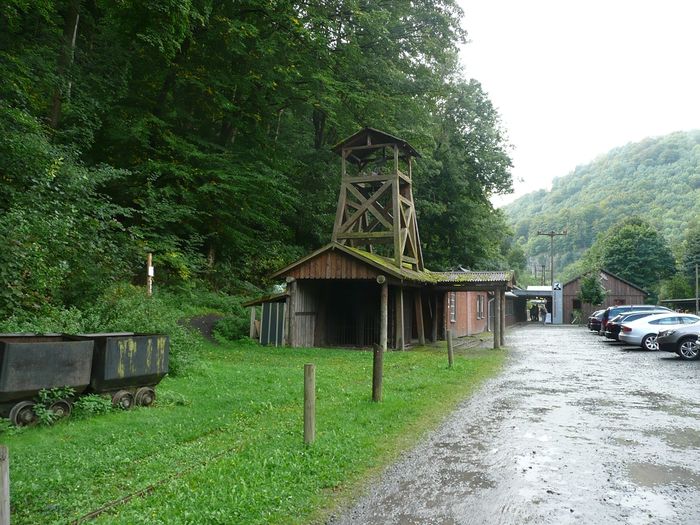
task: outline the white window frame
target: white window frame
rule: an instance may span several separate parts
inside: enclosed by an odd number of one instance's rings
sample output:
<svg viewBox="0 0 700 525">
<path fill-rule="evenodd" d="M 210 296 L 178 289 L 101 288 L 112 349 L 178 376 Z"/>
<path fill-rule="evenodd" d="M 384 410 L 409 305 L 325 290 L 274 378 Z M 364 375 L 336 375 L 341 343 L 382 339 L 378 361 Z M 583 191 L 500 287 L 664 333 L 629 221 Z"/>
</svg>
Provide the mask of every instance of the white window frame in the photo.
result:
<svg viewBox="0 0 700 525">
<path fill-rule="evenodd" d="M 448 304 L 450 315 L 450 323 L 456 323 L 457 319 L 457 309 L 456 292 L 449 292 L 448 299 Z"/>
</svg>

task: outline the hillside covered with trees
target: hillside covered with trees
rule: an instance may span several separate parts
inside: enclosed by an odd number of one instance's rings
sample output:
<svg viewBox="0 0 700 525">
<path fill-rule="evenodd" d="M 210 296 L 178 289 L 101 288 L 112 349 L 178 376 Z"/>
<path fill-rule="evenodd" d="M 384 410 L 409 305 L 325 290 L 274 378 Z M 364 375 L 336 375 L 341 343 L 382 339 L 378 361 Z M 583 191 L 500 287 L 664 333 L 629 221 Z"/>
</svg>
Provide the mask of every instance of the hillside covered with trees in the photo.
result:
<svg viewBox="0 0 700 525">
<path fill-rule="evenodd" d="M 72 309 L 86 310 L 125 283 L 142 284 L 146 252 L 153 252 L 157 287 L 200 287 L 232 295 L 263 288 L 271 271 L 330 240 L 339 182 L 339 162 L 330 147 L 367 125 L 407 139 L 422 155 L 414 172 L 414 189 L 427 266 L 438 270 L 461 264 L 477 268 L 506 266 L 505 219 L 489 202 L 489 196 L 511 190 L 510 161 L 497 114 L 478 82 L 463 80 L 456 49 L 466 36 L 456 1 L 268 1 L 214 2 L 209 0 L 98 2 L 87 0 L 10 0 L 0 5 L 0 193 L 0 318 L 37 318 Z"/>
<path fill-rule="evenodd" d="M 549 256 L 550 238 L 536 235 L 538 231 L 567 230 L 567 236 L 556 237 L 555 262 L 557 279 L 566 280 L 593 266 L 605 263 L 613 265 L 624 274 L 623 258 L 636 257 L 633 246 L 624 246 L 615 234 L 619 230 L 627 231 L 635 228 L 658 233 L 658 240 L 652 244 L 671 255 L 686 282 L 691 276 L 691 262 L 699 255 L 692 250 L 700 214 L 700 131 L 679 132 L 626 145 L 615 149 L 586 165 L 578 167 L 568 175 L 554 180 L 551 192 L 543 190 L 526 195 L 504 208 L 514 231 L 514 239 L 527 256 L 529 274 L 541 268 Z M 663 269 L 654 274 L 657 280 L 670 278 L 675 271 L 672 263 L 669 271 L 667 254 L 663 253 Z M 649 287 L 654 283 L 654 278 L 632 274 L 622 276 Z"/>
</svg>

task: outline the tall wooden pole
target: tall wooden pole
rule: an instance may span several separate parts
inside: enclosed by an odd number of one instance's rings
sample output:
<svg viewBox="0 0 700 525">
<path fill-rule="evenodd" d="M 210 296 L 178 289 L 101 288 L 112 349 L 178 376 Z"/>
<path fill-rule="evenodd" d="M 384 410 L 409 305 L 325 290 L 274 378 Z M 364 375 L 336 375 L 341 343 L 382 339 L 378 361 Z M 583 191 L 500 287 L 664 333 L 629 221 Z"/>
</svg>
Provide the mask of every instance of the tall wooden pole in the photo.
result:
<svg viewBox="0 0 700 525">
<path fill-rule="evenodd" d="M 148 253 L 147 256 L 147 295 L 151 297 L 153 290 L 153 283 L 154 271 L 153 264 L 152 253 Z"/>
<path fill-rule="evenodd" d="M 400 284 L 396 288 L 396 350 L 404 350 L 405 346 L 404 339 L 405 332 L 404 327 L 404 311 L 403 288 Z"/>
<path fill-rule="evenodd" d="M 501 323 L 501 311 L 502 307 L 500 290 L 496 288 L 495 295 L 495 301 L 494 324 L 494 339 L 493 348 L 498 350 L 501 346 L 501 332 L 502 328 Z"/>
<path fill-rule="evenodd" d="M 0 525 L 10 525 L 10 493 L 9 458 L 8 447 L 4 445 L 0 445 Z"/>
<path fill-rule="evenodd" d="M 315 364 L 304 364 L 304 441 L 307 445 L 313 443 L 315 439 Z"/>
<path fill-rule="evenodd" d="M 505 346 L 505 332 L 506 324 L 505 320 L 506 316 L 506 308 L 505 289 L 501 289 L 499 292 L 501 295 L 501 323 L 500 338 L 500 342 L 501 346 Z"/>
<path fill-rule="evenodd" d="M 380 326 L 379 345 L 383 351 L 387 351 L 388 327 L 388 284 L 384 276 L 379 276 L 383 278 L 381 285 L 380 312 Z"/>
<path fill-rule="evenodd" d="M 447 339 L 448 361 L 448 367 L 452 369 L 454 357 L 453 356 L 453 347 L 452 330 L 448 329 L 447 332 Z"/>
<path fill-rule="evenodd" d="M 426 342 L 425 338 L 425 334 L 423 314 L 422 307 L 422 295 L 419 290 L 414 293 L 414 301 L 415 307 L 416 323 L 418 335 L 419 345 L 424 347 Z"/>
<path fill-rule="evenodd" d="M 374 344 L 373 347 L 373 365 L 372 388 L 372 398 L 373 402 L 380 402 L 382 398 L 383 370 L 383 360 L 384 350 L 380 347 L 382 346 Z"/>
<path fill-rule="evenodd" d="M 563 230 L 562 232 L 557 232 L 553 231 L 547 232 L 542 232 L 538 231 L 537 234 L 539 236 L 550 236 L 550 281 L 553 291 L 554 277 L 554 271 L 553 254 L 554 256 L 553 241 L 555 236 L 564 236 L 568 234 L 567 230 Z"/>
<path fill-rule="evenodd" d="M 433 302 L 432 321 L 432 326 L 431 341 L 435 343 L 438 339 L 438 298 L 437 294 L 433 294 L 431 301 Z"/>
<path fill-rule="evenodd" d="M 695 263 L 695 312 L 696 314 L 700 314 L 700 309 L 698 306 L 698 302 L 700 302 L 700 300 L 698 297 L 698 263 Z"/>
</svg>

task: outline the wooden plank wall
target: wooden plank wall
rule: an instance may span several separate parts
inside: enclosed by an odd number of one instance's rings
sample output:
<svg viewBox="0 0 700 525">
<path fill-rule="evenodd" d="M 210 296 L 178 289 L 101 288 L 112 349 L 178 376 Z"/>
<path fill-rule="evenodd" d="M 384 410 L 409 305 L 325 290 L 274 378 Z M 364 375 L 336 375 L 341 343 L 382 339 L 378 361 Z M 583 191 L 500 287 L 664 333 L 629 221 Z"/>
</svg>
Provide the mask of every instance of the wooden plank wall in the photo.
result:
<svg viewBox="0 0 700 525">
<path fill-rule="evenodd" d="M 294 346 L 301 347 L 314 347 L 315 338 L 317 309 L 317 292 L 312 283 L 307 283 L 299 280 L 297 283 L 296 308 L 296 327 L 295 342 Z"/>
<path fill-rule="evenodd" d="M 583 313 L 582 322 L 585 324 L 589 315 L 594 311 L 619 304 L 633 305 L 636 304 L 644 304 L 646 296 L 641 291 L 618 279 L 606 273 L 607 279 L 602 282 L 608 293 L 602 306 L 591 306 L 586 304 L 582 304 Z M 563 292 L 563 320 L 566 325 L 570 322 L 573 309 L 573 304 L 581 288 L 581 279 L 579 278 L 565 286 Z"/>
<path fill-rule="evenodd" d="M 288 275 L 297 279 L 374 279 L 380 274 L 377 270 L 344 254 L 333 251 L 328 251 L 317 256 L 307 261 L 303 264 L 291 270 Z"/>
</svg>

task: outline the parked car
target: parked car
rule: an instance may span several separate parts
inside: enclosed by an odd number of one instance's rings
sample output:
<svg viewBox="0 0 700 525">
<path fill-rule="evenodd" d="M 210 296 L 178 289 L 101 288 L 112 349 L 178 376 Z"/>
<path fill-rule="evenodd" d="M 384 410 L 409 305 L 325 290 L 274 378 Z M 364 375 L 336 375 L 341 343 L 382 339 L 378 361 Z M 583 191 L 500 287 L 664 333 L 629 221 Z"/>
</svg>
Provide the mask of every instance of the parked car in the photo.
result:
<svg viewBox="0 0 700 525">
<path fill-rule="evenodd" d="M 609 321 L 604 332 L 606 338 L 619 341 L 619 333 L 624 322 L 630 322 L 647 316 L 656 314 L 667 313 L 667 310 L 651 310 L 647 311 L 630 313 L 625 313 L 619 314 Z"/>
<path fill-rule="evenodd" d="M 681 326 L 694 324 L 700 322 L 700 317 L 692 314 L 686 314 L 671 312 L 670 313 L 656 314 L 641 318 L 634 321 L 623 323 L 619 335 L 619 340 L 626 343 L 634 345 L 638 345 L 648 350 L 658 350 L 657 338 L 658 334 L 661 330 L 667 330 L 681 327 Z"/>
<path fill-rule="evenodd" d="M 638 311 L 648 311 L 659 310 L 671 312 L 670 308 L 654 305 L 618 305 L 609 307 L 605 310 L 602 319 L 602 324 L 601 329 L 605 331 L 608 321 L 621 313 L 630 313 Z"/>
<path fill-rule="evenodd" d="M 605 310 L 601 308 L 601 310 L 596 311 L 591 314 L 588 319 L 587 326 L 589 330 L 594 331 L 600 331 L 601 327 L 601 322 L 603 314 Z"/>
<path fill-rule="evenodd" d="M 697 360 L 700 356 L 700 324 L 691 324 L 675 328 L 671 328 L 660 331 L 658 335 L 657 342 L 660 350 L 677 353 L 681 359 L 688 360 Z"/>
</svg>

